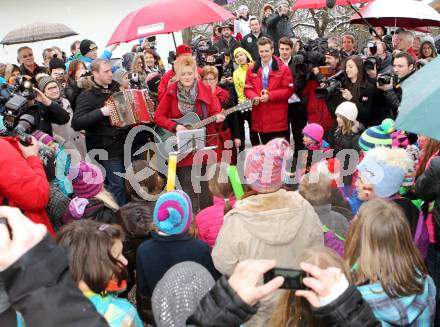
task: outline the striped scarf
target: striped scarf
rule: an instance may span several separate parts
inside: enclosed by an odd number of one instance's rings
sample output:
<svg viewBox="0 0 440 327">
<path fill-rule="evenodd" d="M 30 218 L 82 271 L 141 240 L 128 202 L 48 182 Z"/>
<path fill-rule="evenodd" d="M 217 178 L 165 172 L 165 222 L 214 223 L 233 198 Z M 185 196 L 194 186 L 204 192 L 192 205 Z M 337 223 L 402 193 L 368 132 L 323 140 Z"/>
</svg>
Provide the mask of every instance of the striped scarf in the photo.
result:
<svg viewBox="0 0 440 327">
<path fill-rule="evenodd" d="M 198 93 L 197 84 L 197 80 L 194 80 L 194 81 L 190 89 L 187 91 L 181 83 L 182 82 L 177 82 L 177 93 L 178 105 L 180 112 L 184 115 L 189 112 L 195 112 L 196 110 L 195 105 Z"/>
</svg>

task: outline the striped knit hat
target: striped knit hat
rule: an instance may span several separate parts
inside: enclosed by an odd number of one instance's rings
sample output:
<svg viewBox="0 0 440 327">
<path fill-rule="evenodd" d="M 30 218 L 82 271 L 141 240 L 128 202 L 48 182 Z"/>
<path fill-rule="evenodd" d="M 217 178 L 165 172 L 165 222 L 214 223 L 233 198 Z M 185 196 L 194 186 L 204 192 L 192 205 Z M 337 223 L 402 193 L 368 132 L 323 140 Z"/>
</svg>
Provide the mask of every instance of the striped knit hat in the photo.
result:
<svg viewBox="0 0 440 327">
<path fill-rule="evenodd" d="M 84 161 L 80 161 L 77 165 L 73 166 L 70 168 L 68 176 L 72 183 L 73 190 L 76 195 L 81 198 L 89 198 L 93 197 L 99 193 L 103 189 L 104 178 L 102 173 L 100 169 L 95 165 L 88 163 Z"/>
<path fill-rule="evenodd" d="M 285 139 L 277 138 L 272 140 L 265 145 L 256 146 L 250 149 L 246 155 L 244 167 L 244 176 L 247 184 L 254 190 L 260 193 L 269 193 L 274 192 L 281 188 L 283 181 L 283 169 L 287 160 L 292 159 L 293 153 L 288 142 Z"/>
<path fill-rule="evenodd" d="M 154 225 L 161 231 L 169 235 L 179 235 L 185 233 L 190 227 L 192 220 L 192 205 L 191 200 L 185 192 L 178 190 L 174 191 L 168 192 L 159 197 L 154 208 L 153 217 Z"/>
<path fill-rule="evenodd" d="M 381 125 L 375 126 L 369 128 L 363 132 L 359 139 L 359 143 L 360 149 L 364 151 L 368 151 L 378 146 L 382 146 L 391 148 L 392 143 L 392 139 L 390 134 L 394 131 L 393 127 L 394 121 L 391 119 L 385 119 Z"/>
</svg>

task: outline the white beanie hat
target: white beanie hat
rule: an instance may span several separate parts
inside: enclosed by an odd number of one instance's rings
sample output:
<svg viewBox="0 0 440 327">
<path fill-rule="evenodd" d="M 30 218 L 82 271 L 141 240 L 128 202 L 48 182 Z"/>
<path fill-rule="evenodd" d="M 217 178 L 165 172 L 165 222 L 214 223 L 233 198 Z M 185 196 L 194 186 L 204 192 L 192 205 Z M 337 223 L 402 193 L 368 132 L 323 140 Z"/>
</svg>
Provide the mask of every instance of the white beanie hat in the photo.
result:
<svg viewBox="0 0 440 327">
<path fill-rule="evenodd" d="M 238 11 L 240 11 L 245 10 L 249 12 L 249 8 L 245 5 L 241 5 L 238 7 Z"/>
<path fill-rule="evenodd" d="M 347 101 L 345 101 L 338 106 L 335 113 L 340 115 L 346 118 L 351 121 L 356 122 L 358 114 L 358 110 L 355 103 Z"/>
</svg>

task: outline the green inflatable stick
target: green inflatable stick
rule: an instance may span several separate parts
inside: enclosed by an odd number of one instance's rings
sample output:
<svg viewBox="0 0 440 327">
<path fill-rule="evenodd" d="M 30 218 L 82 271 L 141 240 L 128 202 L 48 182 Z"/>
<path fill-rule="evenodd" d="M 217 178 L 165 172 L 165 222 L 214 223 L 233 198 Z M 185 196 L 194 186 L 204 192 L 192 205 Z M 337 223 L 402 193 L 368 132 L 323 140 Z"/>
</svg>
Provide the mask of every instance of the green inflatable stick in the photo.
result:
<svg viewBox="0 0 440 327">
<path fill-rule="evenodd" d="M 229 179 L 233 188 L 234 193 L 235 197 L 237 200 L 241 200 L 244 194 L 243 186 L 242 185 L 239 176 L 238 171 L 236 166 L 229 166 L 228 169 L 228 173 Z"/>
</svg>

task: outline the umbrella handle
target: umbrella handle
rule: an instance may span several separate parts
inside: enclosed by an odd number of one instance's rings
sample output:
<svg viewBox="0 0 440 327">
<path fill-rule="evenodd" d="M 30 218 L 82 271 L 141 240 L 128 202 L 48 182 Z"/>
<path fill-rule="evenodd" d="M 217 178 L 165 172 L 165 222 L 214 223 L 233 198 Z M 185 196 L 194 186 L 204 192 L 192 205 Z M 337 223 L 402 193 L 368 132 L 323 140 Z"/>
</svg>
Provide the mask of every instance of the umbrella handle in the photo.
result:
<svg viewBox="0 0 440 327">
<path fill-rule="evenodd" d="M 381 36 L 379 36 L 379 35 L 371 24 L 368 22 L 351 2 L 350 0 L 347 0 L 347 2 L 350 6 L 359 16 L 366 26 L 367 25 L 369 28 L 369 30 L 372 30 L 377 37 L 383 42 L 383 40 Z"/>
</svg>

